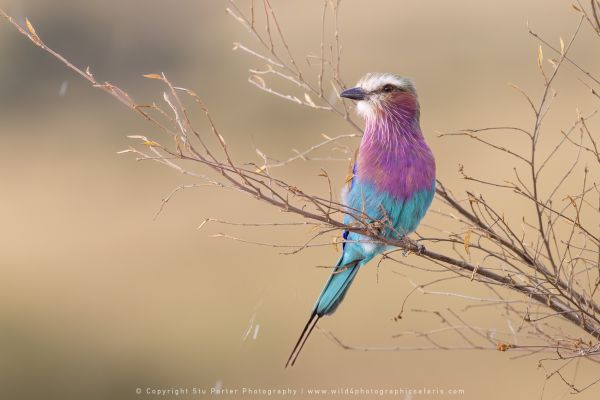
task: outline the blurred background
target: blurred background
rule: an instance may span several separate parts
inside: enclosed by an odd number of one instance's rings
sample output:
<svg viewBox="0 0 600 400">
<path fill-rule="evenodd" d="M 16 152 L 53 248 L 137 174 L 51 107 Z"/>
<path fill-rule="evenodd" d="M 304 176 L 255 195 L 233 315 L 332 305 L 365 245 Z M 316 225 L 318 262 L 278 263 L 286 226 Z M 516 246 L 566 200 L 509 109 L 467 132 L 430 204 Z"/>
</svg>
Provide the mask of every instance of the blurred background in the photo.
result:
<svg viewBox="0 0 600 400">
<path fill-rule="evenodd" d="M 545 378 L 534 357 L 511 359 L 515 354 L 490 351 L 359 352 L 343 350 L 317 331 L 308 343 L 296 367 L 284 370 L 284 363 L 329 272 L 314 266 L 331 264 L 338 257 L 333 247 L 316 247 L 290 257 L 274 249 L 209 237 L 219 231 L 266 242 L 299 244 L 311 236 L 307 229 L 238 228 L 210 225 L 196 229 L 207 216 L 239 222 L 263 222 L 279 218 L 278 213 L 242 195 L 208 189 L 185 191 L 173 198 L 158 219 L 153 220 L 163 198 L 186 179 L 173 170 L 116 153 L 131 144 L 126 135 L 157 135 L 153 128 L 106 94 L 95 89 L 1 21 L 0 26 L 0 357 L 0 398 L 96 399 L 150 398 L 145 388 L 335 388 L 340 387 L 462 389 L 464 399 L 534 398 L 542 393 Z M 350 84 L 368 71 L 391 71 L 414 78 L 422 104 L 422 127 L 437 158 L 440 179 L 460 189 L 458 163 L 500 174 L 482 148 L 471 143 L 437 138 L 436 132 L 496 125 L 529 126 L 534 122 L 521 96 L 507 85 L 512 82 L 537 96 L 543 87 L 536 65 L 538 43 L 527 34 L 526 23 L 554 43 L 572 34 L 578 19 L 568 1 L 362 1 L 342 2 L 339 20 L 343 48 L 342 77 Z M 263 66 L 245 53 L 232 51 L 233 41 L 257 48 L 252 38 L 225 12 L 226 2 L 179 0 L 79 1 L 69 0 L 0 0 L 0 6 L 21 23 L 28 16 L 45 42 L 81 68 L 89 65 L 98 81 L 108 80 L 127 90 L 141 104 L 161 99 L 161 82 L 145 80 L 141 74 L 165 72 L 173 83 L 193 89 L 203 98 L 237 158 L 260 163 L 253 146 L 281 160 L 321 140 L 322 132 L 331 136 L 353 132 L 332 114 L 303 108 L 258 91 L 247 82 L 248 68 Z M 391 337 L 399 331 L 432 329 L 439 322 L 416 311 L 394 320 L 411 285 L 391 267 L 372 265 L 363 270 L 339 312 L 319 324 L 350 344 L 377 347 L 413 344 Z M 322 2 L 271 1 L 298 58 L 319 52 Z M 578 106 L 585 114 L 597 107 L 588 90 L 573 77 L 563 84 L 550 121 L 558 129 L 570 126 Z M 345 175 L 346 163 L 324 161 L 294 164 L 285 172 L 308 190 L 325 191 L 319 168 L 327 168 L 338 191 Z M 597 72 L 600 61 L 592 33 L 584 32 L 572 51 L 581 64 Z M 414 295 L 408 309 L 446 309 L 454 300 L 442 297 Z M 472 323 L 486 328 L 502 324 L 502 319 L 487 310 L 470 314 Z M 559 399 L 569 391 L 564 385 L 548 383 L 544 398 Z M 590 366 L 580 372 L 583 382 L 598 376 Z M 592 388 L 578 398 L 597 399 L 600 388 Z M 525 212 L 508 203 L 506 213 L 520 215 Z M 429 215 L 425 223 L 435 225 L 437 216 Z"/>
</svg>

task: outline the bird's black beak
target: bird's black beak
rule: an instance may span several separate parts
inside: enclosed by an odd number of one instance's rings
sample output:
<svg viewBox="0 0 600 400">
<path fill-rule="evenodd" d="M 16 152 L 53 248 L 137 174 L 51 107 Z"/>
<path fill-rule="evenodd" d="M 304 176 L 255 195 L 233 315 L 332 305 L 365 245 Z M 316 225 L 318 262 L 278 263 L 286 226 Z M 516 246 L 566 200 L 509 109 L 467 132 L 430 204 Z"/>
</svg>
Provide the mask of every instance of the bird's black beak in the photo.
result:
<svg viewBox="0 0 600 400">
<path fill-rule="evenodd" d="M 360 101 L 358 100 L 363 100 L 367 97 L 367 93 L 360 87 L 355 87 L 342 91 L 344 92 L 340 93 L 340 97 L 344 97 L 350 99 Z"/>
</svg>

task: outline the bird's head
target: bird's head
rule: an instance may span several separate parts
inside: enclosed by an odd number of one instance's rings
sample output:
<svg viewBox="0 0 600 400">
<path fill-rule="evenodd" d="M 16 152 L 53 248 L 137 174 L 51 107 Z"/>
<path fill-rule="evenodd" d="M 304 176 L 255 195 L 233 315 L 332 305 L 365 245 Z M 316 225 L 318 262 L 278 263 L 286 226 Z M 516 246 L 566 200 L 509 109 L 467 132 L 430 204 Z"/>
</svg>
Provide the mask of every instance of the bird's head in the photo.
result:
<svg viewBox="0 0 600 400">
<path fill-rule="evenodd" d="M 387 73 L 369 73 L 359 80 L 357 86 L 343 91 L 340 96 L 357 101 L 357 112 L 366 119 L 371 118 L 390 113 L 395 114 L 401 113 L 406 117 L 416 117 L 418 120 L 419 112 L 419 105 L 416 91 L 413 83 L 410 79 L 395 74 Z"/>
</svg>

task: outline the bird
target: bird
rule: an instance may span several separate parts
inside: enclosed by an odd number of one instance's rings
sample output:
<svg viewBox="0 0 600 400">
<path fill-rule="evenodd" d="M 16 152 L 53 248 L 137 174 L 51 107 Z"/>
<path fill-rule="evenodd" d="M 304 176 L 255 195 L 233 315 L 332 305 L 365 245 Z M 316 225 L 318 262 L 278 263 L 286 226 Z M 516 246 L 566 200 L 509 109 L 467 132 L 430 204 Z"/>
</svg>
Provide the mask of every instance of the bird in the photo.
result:
<svg viewBox="0 0 600 400">
<path fill-rule="evenodd" d="M 426 143 L 420 127 L 420 105 L 414 83 L 409 78 L 391 73 L 368 73 L 359 80 L 355 87 L 342 91 L 338 96 L 356 101 L 356 112 L 365 120 L 364 132 L 351 168 L 351 172 L 341 193 L 341 202 L 344 206 L 344 224 L 350 226 L 362 220 L 371 223 L 380 222 L 382 236 L 390 239 L 403 240 L 405 236 L 415 231 L 431 204 L 435 193 L 436 179 L 436 166 L 433 153 Z M 335 313 L 360 269 L 377 255 L 393 248 L 359 233 L 344 229 L 342 253 L 316 302 L 308 320 L 286 363 L 286 368 L 294 365 L 307 340 L 320 318 Z"/>
</svg>

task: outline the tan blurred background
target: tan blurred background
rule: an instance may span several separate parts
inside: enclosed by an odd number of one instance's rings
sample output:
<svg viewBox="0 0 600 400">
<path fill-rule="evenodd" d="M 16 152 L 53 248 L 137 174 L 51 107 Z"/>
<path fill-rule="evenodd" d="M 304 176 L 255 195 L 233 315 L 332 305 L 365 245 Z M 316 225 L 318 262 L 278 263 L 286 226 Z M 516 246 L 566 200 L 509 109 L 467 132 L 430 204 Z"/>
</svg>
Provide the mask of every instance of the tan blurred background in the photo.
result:
<svg viewBox="0 0 600 400">
<path fill-rule="evenodd" d="M 93 89 L 2 21 L 0 25 L 0 335 L 0 398 L 97 399 L 151 398 L 136 395 L 134 389 L 183 387 L 320 388 L 336 387 L 465 389 L 464 399 L 539 398 L 545 380 L 535 357 L 513 360 L 510 353 L 476 351 L 454 352 L 356 352 L 341 350 L 320 333 L 314 334 L 295 369 L 282 367 L 329 272 L 313 266 L 332 263 L 337 256 L 332 247 L 311 249 L 295 256 L 283 256 L 276 250 L 208 237 L 211 233 L 226 232 L 267 242 L 301 243 L 309 237 L 307 230 L 237 229 L 211 225 L 195 230 L 206 216 L 236 221 L 263 222 L 280 217 L 272 210 L 238 194 L 202 189 L 177 195 L 156 221 L 152 219 L 163 197 L 184 181 L 176 172 L 152 163 L 136 163 L 131 156 L 115 154 L 130 144 L 126 134 L 154 134 L 150 127 L 104 93 Z M 343 1 L 340 17 L 343 51 L 343 78 L 350 83 L 369 71 L 396 71 L 415 78 L 422 103 L 422 123 L 438 161 L 440 178 L 457 185 L 457 164 L 495 171 L 480 147 L 436 138 L 434 132 L 494 125 L 533 123 L 522 100 L 506 83 L 513 82 L 537 95 L 542 91 L 535 64 L 537 44 L 527 33 L 526 22 L 555 43 L 569 36 L 578 21 L 568 1 L 375 1 Z M 351 132 L 332 115 L 301 108 L 261 93 L 246 82 L 248 67 L 262 66 L 246 54 L 231 51 L 234 40 L 256 45 L 244 30 L 224 12 L 225 2 L 180 0 L 79 1 L 69 0 L 0 0 L 0 6 L 22 23 L 26 15 L 49 45 L 80 66 L 90 65 L 96 77 L 122 86 L 143 103 L 160 98 L 159 84 L 142 78 L 141 74 L 165 71 L 173 82 L 200 92 L 237 156 L 257 162 L 252 145 L 280 159 L 319 141 L 321 132 L 331 135 Z M 320 324 L 351 344 L 371 346 L 411 345 L 390 337 L 401 330 L 434 328 L 437 321 L 414 312 L 395 322 L 402 298 L 412 286 L 389 268 L 366 267 L 337 314 Z M 297 55 L 319 51 L 321 3 L 272 0 Z M 575 79 L 562 87 L 555 123 L 564 128 L 575 115 L 575 106 L 590 112 L 595 102 Z M 293 166 L 288 172 L 307 189 L 325 190 L 318 169 L 325 166 L 337 183 L 342 181 L 346 165 L 323 161 Z M 573 52 L 589 69 L 600 69 L 598 45 L 586 31 Z M 411 299 L 410 308 L 446 309 L 452 300 L 417 295 Z M 545 398 L 558 399 L 567 392 L 565 386 L 548 384 Z M 502 324 L 500 317 L 481 313 L 477 325 L 488 327 Z M 583 382 L 598 374 L 588 364 L 580 374 Z M 593 388 L 578 398 L 597 399 L 600 388 Z"/>
</svg>

